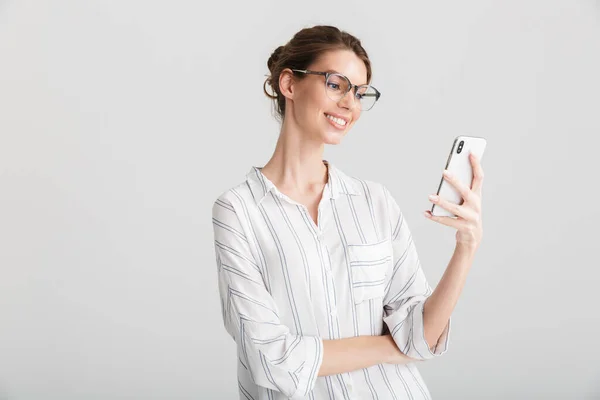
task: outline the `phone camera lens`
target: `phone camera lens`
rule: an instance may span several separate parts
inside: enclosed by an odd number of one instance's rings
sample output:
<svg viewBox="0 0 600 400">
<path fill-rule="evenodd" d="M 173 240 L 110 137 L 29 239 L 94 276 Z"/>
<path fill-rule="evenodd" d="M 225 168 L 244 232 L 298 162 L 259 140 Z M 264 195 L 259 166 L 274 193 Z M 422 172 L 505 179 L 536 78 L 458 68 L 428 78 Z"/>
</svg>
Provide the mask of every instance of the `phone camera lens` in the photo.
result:
<svg viewBox="0 0 600 400">
<path fill-rule="evenodd" d="M 459 144 L 457 151 L 457 154 L 460 154 L 462 150 L 464 143 L 464 141 L 461 141 Z"/>
</svg>

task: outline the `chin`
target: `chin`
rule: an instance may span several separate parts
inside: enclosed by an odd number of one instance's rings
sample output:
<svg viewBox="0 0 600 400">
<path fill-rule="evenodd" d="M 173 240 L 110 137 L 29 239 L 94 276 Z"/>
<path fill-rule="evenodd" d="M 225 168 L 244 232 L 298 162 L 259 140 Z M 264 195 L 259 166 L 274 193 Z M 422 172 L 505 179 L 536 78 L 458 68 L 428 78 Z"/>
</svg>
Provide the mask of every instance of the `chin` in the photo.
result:
<svg viewBox="0 0 600 400">
<path fill-rule="evenodd" d="M 339 144 L 342 140 L 345 135 L 346 135 L 347 131 L 325 131 L 322 135 L 322 139 L 325 144 Z"/>
</svg>

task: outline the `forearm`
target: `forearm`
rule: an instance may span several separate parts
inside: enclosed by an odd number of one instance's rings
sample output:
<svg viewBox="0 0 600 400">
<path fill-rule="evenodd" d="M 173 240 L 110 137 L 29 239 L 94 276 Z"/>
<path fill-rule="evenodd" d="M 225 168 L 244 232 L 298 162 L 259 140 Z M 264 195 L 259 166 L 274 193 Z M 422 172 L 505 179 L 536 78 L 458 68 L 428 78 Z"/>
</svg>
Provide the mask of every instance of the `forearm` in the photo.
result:
<svg viewBox="0 0 600 400">
<path fill-rule="evenodd" d="M 457 246 L 449 263 L 440 281 L 434 291 L 425 302 L 423 310 L 423 321 L 425 338 L 430 347 L 434 347 L 445 328 L 459 298 L 463 288 L 475 254 L 475 249 L 463 246 Z"/>
<path fill-rule="evenodd" d="M 332 340 L 323 340 L 324 346 L 323 361 L 318 376 L 323 376 L 343 373 L 369 367 L 377 364 L 386 363 L 403 364 L 416 361 L 415 360 L 402 354 L 389 334 L 380 336 L 362 336 Z"/>
</svg>

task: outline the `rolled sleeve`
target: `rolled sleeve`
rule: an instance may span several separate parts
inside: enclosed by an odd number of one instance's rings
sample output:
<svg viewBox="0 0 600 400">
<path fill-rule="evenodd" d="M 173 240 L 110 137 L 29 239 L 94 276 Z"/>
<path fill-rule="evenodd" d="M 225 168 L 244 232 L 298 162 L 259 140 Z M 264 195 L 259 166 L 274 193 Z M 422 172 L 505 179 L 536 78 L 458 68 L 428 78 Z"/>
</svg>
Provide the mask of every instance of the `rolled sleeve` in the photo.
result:
<svg viewBox="0 0 600 400">
<path fill-rule="evenodd" d="M 305 398 L 314 387 L 318 376 L 318 372 L 323 360 L 323 340 L 317 337 L 311 337 L 312 340 L 307 340 L 305 344 L 306 351 L 305 354 L 306 361 L 299 374 L 297 375 L 298 381 L 297 389 L 291 397 L 293 400 Z"/>
<path fill-rule="evenodd" d="M 401 352 L 412 358 L 420 360 L 427 360 L 443 354 L 447 351 L 451 323 L 450 319 L 434 347 L 430 346 L 425 339 L 423 311 L 425 302 L 432 292 L 421 266 L 414 242 L 408 225 L 397 203 L 391 195 L 388 189 L 384 188 L 387 197 L 393 250 L 393 268 L 387 281 L 384 300 L 384 320 L 394 340 Z"/>
<path fill-rule="evenodd" d="M 409 357 L 421 360 L 427 360 L 443 354 L 447 351 L 451 324 L 451 317 L 449 320 L 443 332 L 432 350 L 424 335 L 424 324 L 423 313 L 425 301 L 419 301 L 407 309 L 401 308 L 391 312 L 384 320 L 400 350 Z"/>
</svg>

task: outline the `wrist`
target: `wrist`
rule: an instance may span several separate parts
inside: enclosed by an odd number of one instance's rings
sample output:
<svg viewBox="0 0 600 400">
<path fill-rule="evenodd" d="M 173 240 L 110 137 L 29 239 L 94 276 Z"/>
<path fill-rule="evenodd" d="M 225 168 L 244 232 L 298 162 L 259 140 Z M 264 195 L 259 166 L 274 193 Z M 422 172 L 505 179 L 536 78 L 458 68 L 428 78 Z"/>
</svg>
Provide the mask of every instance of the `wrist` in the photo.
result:
<svg viewBox="0 0 600 400">
<path fill-rule="evenodd" d="M 478 248 L 477 244 L 461 242 L 457 242 L 455 248 L 455 252 L 464 254 L 469 255 L 474 255 Z"/>
</svg>

